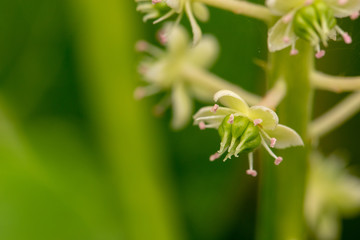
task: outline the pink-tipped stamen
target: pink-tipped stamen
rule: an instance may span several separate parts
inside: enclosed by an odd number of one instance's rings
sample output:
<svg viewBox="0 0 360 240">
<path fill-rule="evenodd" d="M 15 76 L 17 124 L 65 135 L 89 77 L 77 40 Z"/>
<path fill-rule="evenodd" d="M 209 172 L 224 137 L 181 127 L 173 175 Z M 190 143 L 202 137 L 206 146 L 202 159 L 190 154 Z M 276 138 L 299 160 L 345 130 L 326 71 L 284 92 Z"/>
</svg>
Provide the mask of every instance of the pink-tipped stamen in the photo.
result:
<svg viewBox="0 0 360 240">
<path fill-rule="evenodd" d="M 135 46 L 135 50 L 139 52 L 144 52 L 148 50 L 149 46 L 149 45 L 146 41 L 142 40 L 140 40 L 136 42 Z"/>
<path fill-rule="evenodd" d="M 146 96 L 146 92 L 145 88 L 141 87 L 139 87 L 135 89 L 134 93 L 134 97 L 136 100 L 140 100 L 144 98 Z"/>
<path fill-rule="evenodd" d="M 167 35 L 164 30 L 160 30 L 156 33 L 158 34 L 156 35 L 159 42 L 163 45 L 165 45 L 166 44 L 168 40 Z"/>
<path fill-rule="evenodd" d="M 343 5 L 347 3 L 349 1 L 347 0 L 338 0 L 338 4 L 341 5 Z"/>
<path fill-rule="evenodd" d="M 261 119 L 256 119 L 254 120 L 253 121 L 254 125 L 256 126 L 262 123 L 264 121 Z"/>
<path fill-rule="evenodd" d="M 277 157 L 274 162 L 275 165 L 279 165 L 283 160 L 283 158 L 281 157 Z"/>
<path fill-rule="evenodd" d="M 314 0 L 306 0 L 305 2 L 305 6 L 308 6 L 312 4 Z"/>
<path fill-rule="evenodd" d="M 258 176 L 257 175 L 257 171 L 256 170 L 248 169 L 247 171 L 246 169 L 246 174 L 249 175 L 253 176 L 254 177 Z"/>
<path fill-rule="evenodd" d="M 274 148 L 277 141 L 277 139 L 275 138 L 271 138 L 270 141 L 270 147 L 273 148 Z"/>
<path fill-rule="evenodd" d="M 218 111 L 219 105 L 215 104 L 210 111 L 214 113 L 216 113 L 217 109 Z"/>
<path fill-rule="evenodd" d="M 293 13 L 292 13 L 285 15 L 282 19 L 283 23 L 285 23 L 285 24 L 290 22 L 293 18 Z"/>
<path fill-rule="evenodd" d="M 156 4 L 161 2 L 163 0 L 152 0 L 152 4 Z"/>
<path fill-rule="evenodd" d="M 235 115 L 231 114 L 228 121 L 229 124 L 233 124 L 234 122 L 234 116 Z"/>
<path fill-rule="evenodd" d="M 202 120 L 199 124 L 200 131 L 201 130 L 205 130 L 206 128 L 206 126 L 204 122 Z"/>
<path fill-rule="evenodd" d="M 286 35 L 283 39 L 283 42 L 287 44 L 288 43 L 290 42 L 290 38 L 287 36 Z"/>
<path fill-rule="evenodd" d="M 350 15 L 350 19 L 352 20 L 356 20 L 360 15 L 360 12 L 358 11 L 356 12 L 355 12 Z"/>
<path fill-rule="evenodd" d="M 348 35 L 349 34 L 345 32 L 342 36 L 344 40 L 345 43 L 347 44 L 351 44 L 352 42 L 352 38 Z"/>
<path fill-rule="evenodd" d="M 315 55 L 316 58 L 319 59 L 323 57 L 324 57 L 325 53 L 326 53 L 325 50 L 319 50 Z"/>
<path fill-rule="evenodd" d="M 220 157 L 220 154 L 217 152 L 215 153 L 209 157 L 209 159 L 210 161 L 214 161 Z"/>
<path fill-rule="evenodd" d="M 290 54 L 292 56 L 297 55 L 299 53 L 297 49 L 291 49 Z"/>
</svg>

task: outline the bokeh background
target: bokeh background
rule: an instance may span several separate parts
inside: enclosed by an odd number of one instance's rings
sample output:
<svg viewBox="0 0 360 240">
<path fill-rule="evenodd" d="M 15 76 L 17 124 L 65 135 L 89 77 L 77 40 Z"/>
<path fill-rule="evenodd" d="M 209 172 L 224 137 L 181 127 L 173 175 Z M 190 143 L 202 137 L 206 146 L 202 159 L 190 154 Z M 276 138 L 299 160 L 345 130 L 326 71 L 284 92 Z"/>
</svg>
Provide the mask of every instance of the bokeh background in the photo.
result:
<svg viewBox="0 0 360 240">
<path fill-rule="evenodd" d="M 208 162 L 208 156 L 218 148 L 218 137 L 215 131 L 200 132 L 197 127 L 189 126 L 175 133 L 169 128 L 170 110 L 159 120 L 152 115 L 152 108 L 158 97 L 137 101 L 132 98 L 134 89 L 143 83 L 137 72 L 137 64 L 142 55 L 134 51 L 135 40 L 145 39 L 156 44 L 155 32 L 160 26 L 141 22 L 142 15 L 135 11 L 136 4 L 131 0 L 0 0 L 0 240 L 50 239 L 123 240 L 170 240 L 183 239 L 206 240 L 254 239 L 257 198 L 257 180 L 244 174 L 248 164 L 244 157 L 226 162 Z M 212 71 L 222 77 L 240 85 L 251 91 L 263 94 L 266 88 L 261 63 L 266 60 L 266 28 L 261 22 L 211 8 L 211 20 L 201 25 L 204 32 L 214 34 L 220 42 L 221 54 Z M 317 65 L 322 71 L 338 75 L 360 75 L 360 21 L 341 20 L 340 24 L 353 35 L 354 44 L 347 46 L 341 42 L 332 42 L 324 59 L 318 61 Z M 351 171 L 357 175 L 360 171 L 359 125 L 360 116 L 357 115 L 320 142 L 321 149 L 327 154 L 337 150 L 348 156 Z M 315 99 L 314 116 L 321 114 L 347 94 L 316 92 Z M 360 218 L 343 220 L 343 239 L 358 239 Z M 185 17 L 183 24 L 189 27 Z M 204 104 L 196 103 L 196 109 Z"/>
</svg>

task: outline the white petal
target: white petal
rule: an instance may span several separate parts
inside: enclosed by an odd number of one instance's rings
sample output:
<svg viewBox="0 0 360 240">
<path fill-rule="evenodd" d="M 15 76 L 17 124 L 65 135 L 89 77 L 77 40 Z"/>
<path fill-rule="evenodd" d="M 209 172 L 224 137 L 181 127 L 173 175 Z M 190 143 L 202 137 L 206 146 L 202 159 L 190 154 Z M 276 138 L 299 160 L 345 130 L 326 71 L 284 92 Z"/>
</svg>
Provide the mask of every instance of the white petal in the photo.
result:
<svg viewBox="0 0 360 240">
<path fill-rule="evenodd" d="M 296 40 L 296 36 L 292 28 L 292 21 L 285 23 L 281 17 L 275 24 L 270 30 L 269 28 L 268 37 L 268 47 L 270 52 L 274 52 L 285 48 L 293 44 Z"/>
<path fill-rule="evenodd" d="M 196 18 L 203 22 L 207 22 L 209 18 L 209 11 L 205 4 L 199 2 L 195 2 L 192 4 L 193 12 Z"/>
<path fill-rule="evenodd" d="M 347 3 L 341 5 L 339 4 L 339 0 L 325 0 L 325 1 L 334 11 L 334 15 L 339 18 L 345 17 L 349 16 L 355 12 L 356 12 L 360 11 L 360 1 L 358 0 L 348 0 Z"/>
<path fill-rule="evenodd" d="M 193 116 L 194 122 L 195 125 L 202 121 L 203 121 L 210 124 L 217 123 L 219 123 L 220 124 L 225 116 L 235 113 L 235 111 L 231 109 L 222 107 L 219 107 L 215 113 L 211 111 L 213 107 L 211 106 L 207 106 L 209 107 L 204 107 L 202 108 Z"/>
<path fill-rule="evenodd" d="M 280 124 L 273 130 L 267 130 L 266 128 L 265 132 L 272 138 L 276 138 L 277 142 L 276 140 L 275 148 L 281 149 L 286 148 L 293 146 L 303 146 L 304 144 L 301 138 L 296 131 L 286 126 Z"/>
<path fill-rule="evenodd" d="M 202 35 L 202 33 L 201 29 L 196 21 L 196 20 L 192 12 L 191 5 L 189 1 L 187 3 L 186 1 L 185 7 L 186 13 L 189 19 L 191 26 L 193 34 L 193 44 L 196 45 L 198 44 L 201 39 Z"/>
<path fill-rule="evenodd" d="M 272 110 L 266 107 L 262 106 L 254 106 L 250 108 L 249 114 L 249 118 L 253 120 L 257 119 L 261 119 L 262 121 L 261 125 L 264 129 L 268 129 L 272 130 L 275 129 L 278 124 L 279 120 L 277 114 Z"/>
<path fill-rule="evenodd" d="M 167 48 L 169 49 L 170 54 L 176 55 L 183 54 L 189 46 L 189 36 L 186 30 L 183 26 L 179 25 L 166 24 L 164 28 L 165 35 L 166 34 L 168 34 Z"/>
<path fill-rule="evenodd" d="M 306 0 L 266 0 L 266 4 L 274 14 L 280 15 L 284 15 L 296 8 L 300 7 L 304 5 Z"/>
<path fill-rule="evenodd" d="M 192 112 L 192 102 L 190 97 L 186 91 L 186 89 L 183 83 L 181 82 L 177 82 L 179 83 L 174 84 L 172 95 L 172 104 L 173 110 L 172 127 L 175 129 L 180 129 L 182 128 L 190 121 Z"/>
<path fill-rule="evenodd" d="M 225 106 L 238 111 L 244 114 L 244 115 L 248 115 L 249 109 L 249 108 L 246 102 L 239 96 L 233 92 L 229 90 L 221 90 L 214 94 L 214 100 L 215 102 L 220 101 L 221 104 Z"/>
<path fill-rule="evenodd" d="M 193 63 L 194 65 L 207 68 L 211 66 L 215 61 L 218 56 L 219 50 L 219 45 L 215 37 L 214 37 L 210 35 L 205 35 L 202 39 L 195 47 L 189 50 L 188 56 L 189 62 Z"/>
</svg>

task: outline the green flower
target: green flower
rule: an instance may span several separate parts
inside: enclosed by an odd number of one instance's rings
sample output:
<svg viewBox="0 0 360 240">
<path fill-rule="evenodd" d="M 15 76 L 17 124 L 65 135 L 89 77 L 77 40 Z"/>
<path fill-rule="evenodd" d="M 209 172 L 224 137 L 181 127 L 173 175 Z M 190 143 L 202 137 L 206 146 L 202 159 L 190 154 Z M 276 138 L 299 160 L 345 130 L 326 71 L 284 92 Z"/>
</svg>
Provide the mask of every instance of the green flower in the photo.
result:
<svg viewBox="0 0 360 240">
<path fill-rule="evenodd" d="M 190 22 L 192 28 L 193 34 L 193 42 L 195 45 L 198 44 L 202 36 L 202 32 L 196 20 L 196 18 L 204 22 L 208 21 L 209 17 L 209 12 L 205 4 L 196 1 L 190 0 L 134 0 L 138 3 L 137 10 L 146 14 L 143 18 L 144 22 L 150 19 L 156 19 L 153 24 L 160 22 L 169 18 L 178 13 L 178 16 L 175 25 L 178 25 L 184 13 L 185 12 Z"/>
<path fill-rule="evenodd" d="M 241 97 L 229 90 L 221 90 L 214 95 L 214 101 L 219 102 L 226 107 L 221 107 L 216 104 L 213 106 L 201 108 L 194 116 L 194 124 L 199 125 L 200 129 L 213 128 L 218 129 L 221 138 L 220 149 L 210 157 L 211 162 L 220 157 L 223 153 L 228 152 L 223 162 L 235 155 L 237 158 L 239 153 L 244 152 L 249 152 L 249 162 L 250 168 L 246 173 L 256 177 L 257 173 L 253 168 L 253 157 L 252 152 L 261 144 L 275 160 L 277 166 L 283 159 L 274 154 L 271 148 L 276 148 L 281 149 L 293 146 L 302 146 L 303 142 L 300 136 L 292 129 L 283 125 L 278 124 L 279 120 L 277 114 L 272 110 L 263 106 L 255 106 L 249 107 L 245 101 Z"/>
<path fill-rule="evenodd" d="M 341 221 L 341 217 L 351 217 L 360 212 L 360 179 L 349 174 L 346 168 L 343 160 L 335 156 L 331 156 L 326 159 L 319 153 L 316 152 L 311 155 L 310 162 L 310 171 L 309 171 L 305 205 L 305 213 L 307 221 L 310 227 L 316 235 L 319 240 L 333 240 L 338 239 L 340 231 Z"/>
<path fill-rule="evenodd" d="M 183 127 L 190 121 L 192 113 L 192 102 L 191 97 L 203 100 L 206 94 L 213 95 L 213 92 L 207 93 L 207 88 L 199 83 L 190 80 L 183 76 L 184 67 L 191 65 L 192 67 L 207 68 L 213 64 L 218 55 L 219 49 L 218 44 L 215 38 L 209 35 L 204 36 L 197 46 L 192 46 L 188 35 L 186 31 L 182 26 L 178 25 L 170 33 L 165 44 L 166 50 L 158 48 L 144 41 L 139 41 L 136 46 L 137 50 L 150 54 L 140 63 L 139 70 L 143 77 L 149 84 L 148 86 L 140 87 L 135 90 L 135 97 L 138 99 L 161 92 L 166 92 L 164 99 L 159 103 L 155 109 L 157 113 L 163 112 L 168 106 L 172 105 L 173 109 L 172 128 L 179 129 Z"/>
<path fill-rule="evenodd" d="M 314 47 L 316 51 L 316 57 L 320 58 L 325 55 L 325 51 L 321 49 L 320 45 L 327 46 L 329 39 L 336 40 L 338 34 L 342 36 L 346 44 L 350 44 L 352 40 L 348 33 L 342 30 L 337 24 L 336 18 L 351 17 L 353 20 L 359 16 L 360 4 L 360 0 L 273 0 L 267 0 L 266 3 L 268 7 L 272 10 L 274 14 L 282 16 L 269 31 L 268 38 L 268 47 L 271 52 L 277 51 L 285 48 L 291 46 L 290 55 L 295 55 L 299 52 L 296 48 L 296 42 L 299 38 L 310 42 Z"/>
</svg>

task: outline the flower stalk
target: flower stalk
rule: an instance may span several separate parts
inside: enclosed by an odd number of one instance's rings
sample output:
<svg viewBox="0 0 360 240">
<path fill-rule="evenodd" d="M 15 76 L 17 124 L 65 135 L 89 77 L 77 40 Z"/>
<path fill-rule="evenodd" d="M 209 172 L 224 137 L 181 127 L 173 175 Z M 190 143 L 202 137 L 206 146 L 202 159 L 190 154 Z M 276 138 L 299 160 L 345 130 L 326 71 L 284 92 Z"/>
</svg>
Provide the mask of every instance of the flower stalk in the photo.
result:
<svg viewBox="0 0 360 240">
<path fill-rule="evenodd" d="M 359 91 L 360 89 L 360 78 L 359 76 L 355 77 L 349 77 L 333 76 L 325 74 L 320 72 L 314 71 L 311 75 L 311 80 L 314 87 L 319 89 L 331 91 L 339 93 L 339 92 L 350 91 Z"/>
<path fill-rule="evenodd" d="M 233 13 L 242 15 L 257 19 L 265 22 L 268 23 L 272 22 L 273 18 L 274 18 L 270 11 L 267 7 L 260 5 L 244 1 L 230 0 L 196 0 L 210 6 L 229 11 L 233 12 Z"/>
<path fill-rule="evenodd" d="M 274 53 L 269 56 L 270 67 L 268 75 L 270 88 L 280 79 L 284 79 L 287 87 L 287 94 L 278 109 L 279 116 L 285 124 L 297 131 L 301 136 L 305 143 L 305 148 L 296 148 L 282 151 L 283 158 L 289 161 L 276 168 L 273 167 L 271 161 L 261 161 L 263 170 L 260 174 L 260 185 L 259 216 L 257 234 L 257 239 L 276 239 L 280 240 L 295 239 L 299 240 L 306 239 L 303 212 L 306 174 L 309 152 L 307 131 L 312 103 L 312 92 L 310 80 L 310 74 L 313 68 L 313 51 L 311 45 L 303 41 L 299 41 L 298 46 L 299 50 L 299 54 L 295 56 L 290 56 L 286 50 Z"/>
</svg>

